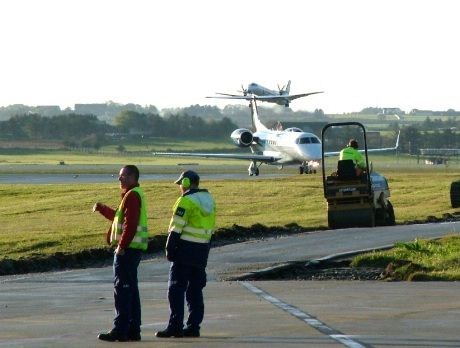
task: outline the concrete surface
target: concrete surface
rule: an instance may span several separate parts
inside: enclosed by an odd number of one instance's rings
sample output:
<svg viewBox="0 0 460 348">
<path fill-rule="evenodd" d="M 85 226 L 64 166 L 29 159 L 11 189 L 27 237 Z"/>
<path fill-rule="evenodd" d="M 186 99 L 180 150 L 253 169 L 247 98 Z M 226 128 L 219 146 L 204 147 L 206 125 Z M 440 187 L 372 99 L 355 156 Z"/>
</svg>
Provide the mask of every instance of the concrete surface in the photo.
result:
<svg viewBox="0 0 460 348">
<path fill-rule="evenodd" d="M 205 291 L 206 311 L 200 338 L 156 339 L 153 332 L 165 328 L 168 318 L 168 306 L 166 298 L 168 264 L 162 256 L 142 263 L 140 269 L 140 287 L 143 313 L 142 342 L 116 343 L 120 345 L 171 347 L 175 346 L 230 347 L 250 347 L 259 346 L 282 347 L 294 346 L 313 347 L 460 347 L 460 294 L 458 282 L 436 282 L 418 283 L 396 282 L 299 281 L 239 282 L 219 282 L 222 276 L 283 261 L 309 259 L 347 251 L 389 244 L 396 241 L 421 237 L 431 237 L 458 232 L 460 223 L 402 226 L 384 228 L 325 231 L 262 241 L 236 244 L 212 249 L 209 267 L 209 281 Z M 100 347 L 117 345 L 98 341 L 97 334 L 110 329 L 113 316 L 113 299 L 110 267 L 0 277 L 0 347 Z"/>
</svg>

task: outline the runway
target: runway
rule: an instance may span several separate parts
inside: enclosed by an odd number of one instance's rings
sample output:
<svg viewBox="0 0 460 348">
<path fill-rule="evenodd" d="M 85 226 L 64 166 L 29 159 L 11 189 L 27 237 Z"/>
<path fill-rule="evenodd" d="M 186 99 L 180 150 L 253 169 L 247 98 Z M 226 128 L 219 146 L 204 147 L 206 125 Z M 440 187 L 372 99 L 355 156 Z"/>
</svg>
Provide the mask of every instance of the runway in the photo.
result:
<svg viewBox="0 0 460 348">
<path fill-rule="evenodd" d="M 0 174 L 0 184 L 71 184 L 94 183 L 103 183 L 118 182 L 118 173 L 113 174 Z M 202 181 L 213 180 L 240 179 L 248 179 L 253 178 L 244 172 L 239 173 L 232 173 L 200 174 Z M 177 179 L 179 170 L 178 173 L 172 174 L 143 174 L 141 177 L 141 181 L 167 181 L 172 182 Z M 257 178 L 260 179 L 270 179 L 274 177 L 278 177 L 289 176 L 289 174 L 279 173 L 275 174 L 267 173 Z"/>
<path fill-rule="evenodd" d="M 166 299 L 168 264 L 162 255 L 141 263 L 139 274 L 143 313 L 142 342 L 135 346 L 155 346 L 253 347 L 259 345 L 274 347 L 298 346 L 307 347 L 459 347 L 460 305 L 460 293 L 456 282 L 437 282 L 415 283 L 402 282 L 300 281 L 222 282 L 219 278 L 258 269 L 286 261 L 309 260 L 349 251 L 384 246 L 399 241 L 409 241 L 415 238 L 430 238 L 460 232 L 460 222 L 449 223 L 322 231 L 305 233 L 293 236 L 234 244 L 212 249 L 208 269 L 208 284 L 205 290 L 206 312 L 200 339 L 158 339 L 154 337 L 154 331 L 164 328 L 168 318 L 168 307 Z M 109 329 L 113 315 L 111 267 L 0 277 L 0 347 L 58 347 L 109 346 L 97 340 L 97 333 Z M 262 297 L 250 288 L 260 290 Z"/>
</svg>

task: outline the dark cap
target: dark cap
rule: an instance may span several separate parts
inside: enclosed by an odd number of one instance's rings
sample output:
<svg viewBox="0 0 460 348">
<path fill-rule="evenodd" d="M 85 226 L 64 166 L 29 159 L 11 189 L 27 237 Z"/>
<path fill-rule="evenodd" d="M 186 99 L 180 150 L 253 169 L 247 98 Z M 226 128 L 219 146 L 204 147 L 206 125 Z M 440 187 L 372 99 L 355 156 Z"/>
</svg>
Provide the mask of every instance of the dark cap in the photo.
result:
<svg viewBox="0 0 460 348">
<path fill-rule="evenodd" d="M 348 146 L 351 147 L 355 148 L 356 150 L 358 147 L 358 143 L 356 139 L 350 139 Z"/>
<path fill-rule="evenodd" d="M 197 185 L 199 184 L 200 176 L 195 172 L 191 170 L 187 170 L 189 171 L 182 172 L 180 176 L 175 182 L 175 184 L 178 184 L 179 186 L 184 178 L 187 178 L 191 181 L 189 182 Z"/>
</svg>

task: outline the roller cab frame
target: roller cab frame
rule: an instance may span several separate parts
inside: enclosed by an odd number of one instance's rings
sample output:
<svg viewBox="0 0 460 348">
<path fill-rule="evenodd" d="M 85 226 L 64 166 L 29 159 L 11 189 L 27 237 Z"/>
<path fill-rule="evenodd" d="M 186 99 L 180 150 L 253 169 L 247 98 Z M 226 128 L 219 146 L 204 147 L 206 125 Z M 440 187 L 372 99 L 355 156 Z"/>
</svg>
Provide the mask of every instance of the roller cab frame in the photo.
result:
<svg viewBox="0 0 460 348">
<path fill-rule="evenodd" d="M 381 175 L 370 170 L 368 155 L 367 139 L 365 127 L 360 122 L 341 122 L 327 124 L 322 130 L 322 172 L 324 195 L 327 202 L 327 208 L 328 224 L 330 228 L 365 227 L 373 227 L 376 225 L 394 225 L 395 221 L 393 208 L 388 198 L 390 194 L 387 179 Z M 337 171 L 327 175 L 325 165 L 325 136 L 332 127 L 343 127 L 348 126 L 357 127 L 361 129 L 364 144 L 359 144 L 364 146 L 364 157 L 366 165 L 366 169 L 361 176 L 350 175 L 350 170 L 354 171 L 354 165 L 348 170 L 348 175 L 344 175 L 343 164 L 352 165 L 349 163 L 343 163 L 340 165 L 337 160 L 338 166 Z"/>
</svg>

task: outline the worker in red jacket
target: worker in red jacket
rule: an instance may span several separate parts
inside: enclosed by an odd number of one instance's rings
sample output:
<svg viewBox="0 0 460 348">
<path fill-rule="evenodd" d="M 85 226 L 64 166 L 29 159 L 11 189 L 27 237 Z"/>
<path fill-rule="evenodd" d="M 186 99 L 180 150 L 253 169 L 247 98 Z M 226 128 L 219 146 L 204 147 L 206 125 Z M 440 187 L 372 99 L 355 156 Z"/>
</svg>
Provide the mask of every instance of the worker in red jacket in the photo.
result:
<svg viewBox="0 0 460 348">
<path fill-rule="evenodd" d="M 113 327 L 109 332 L 99 334 L 98 339 L 105 341 L 140 341 L 141 310 L 138 286 L 137 271 L 141 258 L 141 253 L 148 249 L 147 213 L 146 200 L 138 182 L 139 176 L 139 169 L 133 165 L 127 165 L 120 170 L 119 177 L 121 192 L 121 202 L 116 210 L 98 202 L 94 206 L 93 210 L 98 212 L 113 222 L 107 234 L 107 243 L 114 247 L 115 251 L 113 267 L 114 271 L 114 294 L 116 315 L 113 321 Z"/>
</svg>

